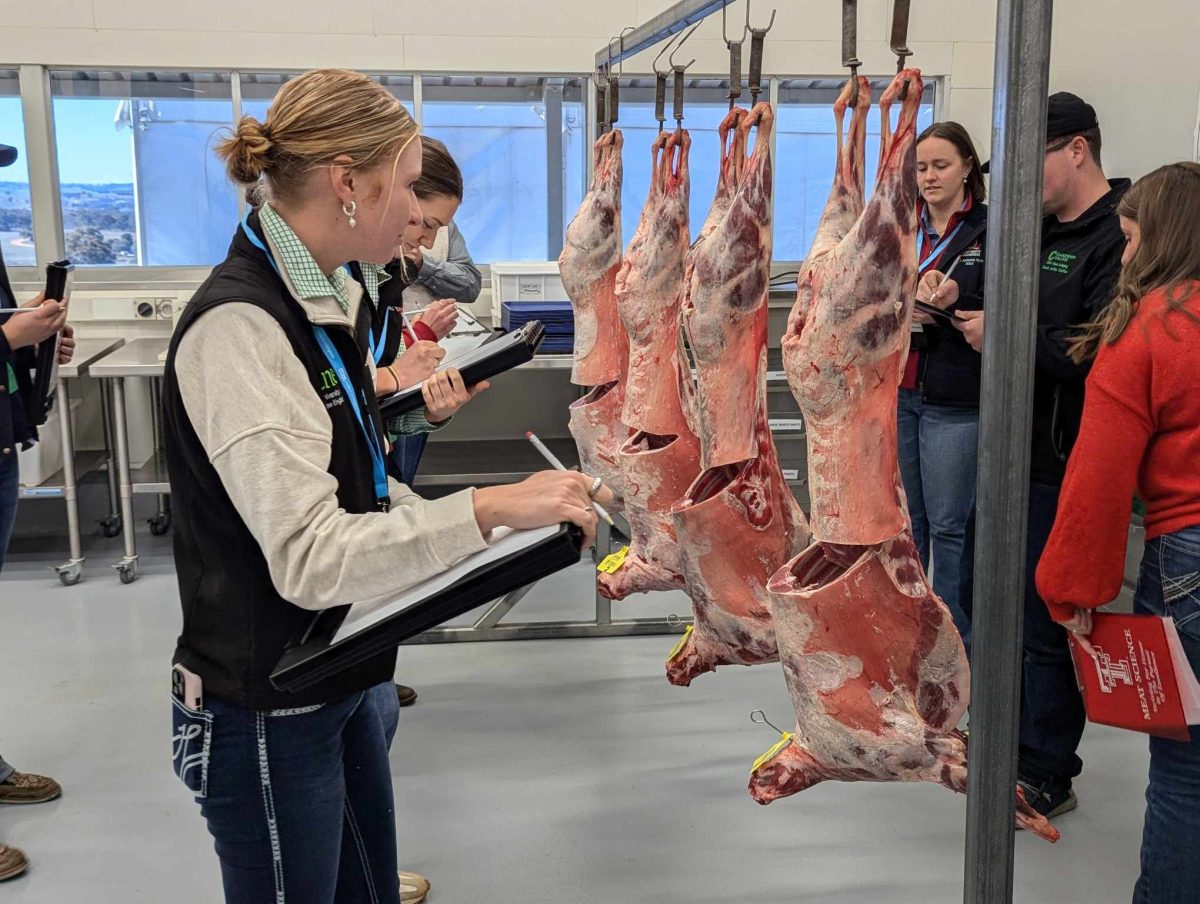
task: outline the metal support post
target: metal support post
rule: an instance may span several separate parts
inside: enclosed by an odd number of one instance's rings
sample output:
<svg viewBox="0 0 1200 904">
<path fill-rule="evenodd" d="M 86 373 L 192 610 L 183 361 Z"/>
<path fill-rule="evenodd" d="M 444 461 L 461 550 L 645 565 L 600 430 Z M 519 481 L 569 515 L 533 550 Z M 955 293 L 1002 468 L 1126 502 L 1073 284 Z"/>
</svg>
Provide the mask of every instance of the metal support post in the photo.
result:
<svg viewBox="0 0 1200 904">
<path fill-rule="evenodd" d="M 57 383 L 57 394 L 63 450 L 63 492 L 67 513 L 70 556 L 67 562 L 54 568 L 61 582 L 69 587 L 79 581 L 84 560 L 82 553 L 78 508 L 77 481 L 69 386 L 69 381 L 60 377 Z"/>
<path fill-rule="evenodd" d="M 133 515 L 133 498 L 128 441 L 126 411 L 125 377 L 118 377 L 113 380 L 112 389 L 114 424 L 119 480 L 120 506 L 123 524 L 124 556 L 114 567 L 118 572 L 122 583 L 131 583 L 137 577 L 137 557 Z"/>
<path fill-rule="evenodd" d="M 109 514 L 101 523 L 104 535 L 110 538 L 114 537 L 120 532 L 122 520 L 118 490 L 117 469 L 117 458 L 115 452 L 111 391 L 108 380 L 98 380 L 101 394 L 103 439 L 106 456 L 105 468 L 107 481 L 109 505 Z"/>
<path fill-rule="evenodd" d="M 547 247 L 549 260 L 556 260 L 562 250 L 565 232 L 564 186 L 563 121 L 563 85 L 559 84 L 546 84 L 544 91 L 546 140 L 547 208 Z"/>
<path fill-rule="evenodd" d="M 1031 425 L 1041 212 L 1052 0 L 1000 0 L 998 7 L 990 204 L 988 217 L 986 296 L 1005 301 L 989 310 L 984 344 L 978 474 L 978 541 L 976 547 L 970 754 L 964 904 L 1004 904 L 1012 901 L 1014 854 L 1014 791 L 1016 783 Z"/>
<path fill-rule="evenodd" d="M 612 529 L 605 521 L 601 520 L 597 523 L 596 546 L 596 559 L 601 560 L 613 552 Z M 611 625 L 612 619 L 611 600 L 601 594 L 597 580 L 595 592 L 596 624 L 601 625 Z"/>
</svg>

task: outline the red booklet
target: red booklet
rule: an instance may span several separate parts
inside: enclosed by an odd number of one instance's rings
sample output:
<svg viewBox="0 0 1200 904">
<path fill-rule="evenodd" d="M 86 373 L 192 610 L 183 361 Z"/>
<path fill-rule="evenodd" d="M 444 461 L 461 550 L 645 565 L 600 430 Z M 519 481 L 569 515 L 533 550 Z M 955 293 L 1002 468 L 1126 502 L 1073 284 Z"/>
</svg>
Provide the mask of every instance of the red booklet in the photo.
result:
<svg viewBox="0 0 1200 904">
<path fill-rule="evenodd" d="M 1094 627 L 1089 639 L 1097 654 L 1094 658 L 1070 635 L 1070 644 L 1077 677 L 1089 721 L 1144 732 L 1187 742 L 1190 737 L 1187 726 L 1200 723 L 1200 684 L 1190 666 L 1172 618 L 1097 612 L 1094 617 Z"/>
</svg>

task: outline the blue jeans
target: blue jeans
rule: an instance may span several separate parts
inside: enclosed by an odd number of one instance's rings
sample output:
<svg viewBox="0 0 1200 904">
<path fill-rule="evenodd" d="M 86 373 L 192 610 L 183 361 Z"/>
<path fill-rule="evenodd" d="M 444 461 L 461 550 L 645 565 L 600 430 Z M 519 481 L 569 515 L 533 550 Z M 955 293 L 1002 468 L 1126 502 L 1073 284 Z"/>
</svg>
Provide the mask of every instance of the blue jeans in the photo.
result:
<svg viewBox="0 0 1200 904">
<path fill-rule="evenodd" d="M 397 436 L 394 442 L 392 451 L 389 457 L 389 472 L 393 477 L 411 488 L 428 439 L 428 433 L 418 433 Z"/>
<path fill-rule="evenodd" d="M 1053 621 L 1036 587 L 1035 572 L 1056 518 L 1060 488 L 1034 484 L 1030 486 L 1025 574 L 1026 582 L 1023 624 L 1023 672 L 1019 744 L 1019 771 L 1022 778 L 1036 785 L 1046 781 L 1068 785 L 1082 770 L 1082 762 L 1076 752 L 1084 730 L 1086 714 L 1078 686 L 1065 629 Z"/>
<path fill-rule="evenodd" d="M 15 522 L 19 491 L 19 463 L 17 453 L 13 452 L 8 455 L 0 455 L 0 571 L 3 570 L 6 554 Z"/>
<path fill-rule="evenodd" d="M 979 413 L 977 409 L 967 409 L 923 403 L 919 391 L 900 389 L 898 412 L 899 465 L 912 523 L 914 540 L 924 568 L 928 571 L 931 551 L 934 565 L 933 590 L 945 602 L 968 649 L 970 641 L 970 622 L 967 609 L 959 598 L 963 568 L 971 565 L 974 547 L 967 544 L 967 523 L 975 504 Z"/>
<path fill-rule="evenodd" d="M 259 904 L 285 901 L 296 904 L 399 904 L 394 804 L 388 752 L 399 721 L 396 691 L 390 682 L 317 707 L 262 712 L 247 710 L 209 697 L 200 712 L 188 711 L 172 698 L 174 771 L 194 794 L 216 843 L 227 904 Z"/>
<path fill-rule="evenodd" d="M 1150 771 L 1141 855 L 1141 873 L 1134 890 L 1133 904 L 1190 904 L 1200 899 L 1200 727 L 1192 726 L 1190 744 L 1157 737 L 1150 737 Z M 1158 537 L 1146 543 L 1135 600 L 1135 612 L 1172 616 L 1193 671 L 1200 675 L 1200 527 L 1191 527 L 1175 533 Z"/>
</svg>

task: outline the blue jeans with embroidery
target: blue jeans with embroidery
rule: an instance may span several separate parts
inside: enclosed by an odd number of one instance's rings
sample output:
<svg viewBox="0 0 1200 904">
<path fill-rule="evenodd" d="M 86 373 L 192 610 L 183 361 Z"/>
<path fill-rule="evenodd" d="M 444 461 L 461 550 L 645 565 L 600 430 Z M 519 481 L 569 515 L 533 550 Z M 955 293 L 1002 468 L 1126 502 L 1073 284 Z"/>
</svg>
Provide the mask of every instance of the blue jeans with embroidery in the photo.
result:
<svg viewBox="0 0 1200 904">
<path fill-rule="evenodd" d="M 924 403 L 919 391 L 900 389 L 898 403 L 898 443 L 899 465 L 912 523 L 913 536 L 923 567 L 929 571 L 931 548 L 933 563 L 932 589 L 945 603 L 966 646 L 970 649 L 970 601 L 959 600 L 964 569 L 973 570 L 974 543 L 968 541 L 967 524 L 975 506 L 979 410 Z"/>
<path fill-rule="evenodd" d="M 19 492 L 19 474 L 18 457 L 15 451 L 6 455 L 0 454 L 0 571 L 3 570 L 6 554 L 15 522 Z M 0 404 L 7 404 L 6 397 L 0 400 Z"/>
<path fill-rule="evenodd" d="M 1141 855 L 1141 874 L 1134 890 L 1133 904 L 1192 904 L 1200 899 L 1200 727 L 1192 726 L 1190 744 L 1151 736 L 1149 780 Z M 1192 527 L 1153 539 L 1146 544 L 1135 600 L 1135 612 L 1172 616 L 1193 671 L 1200 675 L 1200 527 Z"/>
<path fill-rule="evenodd" d="M 227 904 L 399 904 L 394 804 L 388 751 L 397 727 L 399 709 L 394 685 L 387 683 L 323 705 L 289 710 L 251 711 L 209 697 L 200 712 L 188 711 L 172 698 L 174 764 L 176 773 L 196 797 L 216 844 Z"/>
</svg>

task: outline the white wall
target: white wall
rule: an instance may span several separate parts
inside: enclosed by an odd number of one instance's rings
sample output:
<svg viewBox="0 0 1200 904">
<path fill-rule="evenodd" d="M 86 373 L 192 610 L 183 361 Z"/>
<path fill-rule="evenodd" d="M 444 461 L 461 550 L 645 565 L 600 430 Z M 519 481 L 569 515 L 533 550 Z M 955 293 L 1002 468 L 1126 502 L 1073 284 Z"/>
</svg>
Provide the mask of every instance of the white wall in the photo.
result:
<svg viewBox="0 0 1200 904">
<path fill-rule="evenodd" d="M 595 51 L 609 36 L 671 5 L 669 0 L 377 0 L 291 0 L 281 3 L 209 0 L 199 3 L 128 0 L 0 0 L 0 65 L 28 63 L 83 67 L 224 67 L 295 69 L 327 64 L 383 70 L 553 73 L 589 71 Z M 1165 161 L 1193 157 L 1200 73 L 1200 13 L 1195 0 L 1059 0 L 1056 6 L 1051 89 L 1072 89 L 1096 105 L 1105 131 L 1106 161 L 1111 174 L 1136 176 Z M 930 75 L 948 77 L 946 115 L 966 123 L 986 156 L 990 133 L 995 0 L 914 0 L 910 36 L 914 63 Z M 778 10 L 776 24 L 767 44 L 765 71 L 778 74 L 838 74 L 840 70 L 840 3 L 835 0 L 756 0 L 753 19 L 763 24 L 773 1 Z M 887 48 L 889 1 L 860 0 L 860 55 L 869 73 L 887 73 L 893 68 Z M 688 48 L 698 60 L 693 72 L 719 74 L 727 67 L 718 16 L 706 22 Z M 649 56 L 629 63 L 627 71 L 649 71 Z M 742 4 L 734 1 L 731 18 L 742 16 Z"/>
</svg>

